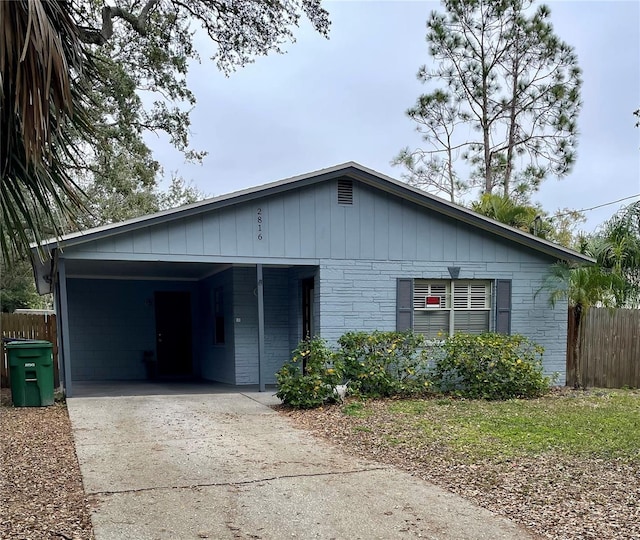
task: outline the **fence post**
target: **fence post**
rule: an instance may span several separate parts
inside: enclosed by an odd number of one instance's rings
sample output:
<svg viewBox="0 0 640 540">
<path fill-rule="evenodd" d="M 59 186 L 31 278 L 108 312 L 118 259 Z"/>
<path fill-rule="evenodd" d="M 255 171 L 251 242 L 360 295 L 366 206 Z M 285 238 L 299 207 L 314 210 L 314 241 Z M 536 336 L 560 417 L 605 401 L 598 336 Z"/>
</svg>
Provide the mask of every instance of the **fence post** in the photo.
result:
<svg viewBox="0 0 640 540">
<path fill-rule="evenodd" d="M 568 325 L 566 364 L 566 385 L 572 387 L 576 385 L 576 346 L 578 337 L 577 332 L 576 315 L 574 306 L 569 306 L 568 311 Z"/>
</svg>

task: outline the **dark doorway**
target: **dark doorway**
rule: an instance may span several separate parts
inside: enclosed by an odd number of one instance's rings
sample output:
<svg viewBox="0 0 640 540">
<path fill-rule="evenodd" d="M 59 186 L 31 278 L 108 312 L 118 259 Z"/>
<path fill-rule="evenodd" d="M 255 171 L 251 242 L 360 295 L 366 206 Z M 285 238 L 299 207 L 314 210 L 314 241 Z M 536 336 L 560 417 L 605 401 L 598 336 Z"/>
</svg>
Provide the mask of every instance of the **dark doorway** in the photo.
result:
<svg viewBox="0 0 640 540">
<path fill-rule="evenodd" d="M 315 332 L 313 318 L 314 306 L 314 277 L 302 280 L 302 338 L 305 339 L 312 338 Z"/>
<path fill-rule="evenodd" d="M 191 300 L 189 292 L 172 292 L 156 291 L 155 297 L 156 341 L 157 365 L 157 374 L 161 377 L 184 377 L 192 375 L 192 339 Z"/>
</svg>

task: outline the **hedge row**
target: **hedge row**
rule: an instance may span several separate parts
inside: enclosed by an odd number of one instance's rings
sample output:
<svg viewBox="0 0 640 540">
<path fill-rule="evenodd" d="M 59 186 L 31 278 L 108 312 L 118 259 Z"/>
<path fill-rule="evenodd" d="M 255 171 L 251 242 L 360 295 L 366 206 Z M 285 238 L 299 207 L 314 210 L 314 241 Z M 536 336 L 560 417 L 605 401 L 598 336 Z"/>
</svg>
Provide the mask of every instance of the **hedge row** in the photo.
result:
<svg viewBox="0 0 640 540">
<path fill-rule="evenodd" d="M 548 393 L 553 379 L 543 374 L 542 360 L 543 348 L 520 335 L 507 335 L 488 333 L 479 335 L 457 334 L 436 345 L 427 345 L 421 335 L 410 332 L 375 332 L 370 333 L 360 332 L 346 332 L 338 341 L 338 348 L 331 349 L 325 341 L 317 337 L 301 342 L 289 362 L 277 372 L 278 396 L 284 403 L 297 408 L 313 408 L 328 402 L 341 400 L 345 390 L 350 394 L 365 397 L 411 396 L 434 394 L 445 394 L 474 399 L 487 399 L 532 398 Z"/>
</svg>

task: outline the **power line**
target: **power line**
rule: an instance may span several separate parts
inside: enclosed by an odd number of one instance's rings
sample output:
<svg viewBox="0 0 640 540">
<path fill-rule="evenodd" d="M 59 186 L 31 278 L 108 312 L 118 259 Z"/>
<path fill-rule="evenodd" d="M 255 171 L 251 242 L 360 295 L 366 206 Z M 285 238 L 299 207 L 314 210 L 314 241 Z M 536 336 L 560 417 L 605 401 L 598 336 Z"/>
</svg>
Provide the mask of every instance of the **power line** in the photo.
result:
<svg viewBox="0 0 640 540">
<path fill-rule="evenodd" d="M 630 199 L 640 196 L 640 193 L 633 195 L 622 198 L 611 202 L 605 203 L 595 206 L 578 210 L 573 210 L 568 212 L 552 215 L 550 219 L 563 216 L 572 214 L 576 212 L 584 212 L 589 211 L 621 202 Z"/>
</svg>

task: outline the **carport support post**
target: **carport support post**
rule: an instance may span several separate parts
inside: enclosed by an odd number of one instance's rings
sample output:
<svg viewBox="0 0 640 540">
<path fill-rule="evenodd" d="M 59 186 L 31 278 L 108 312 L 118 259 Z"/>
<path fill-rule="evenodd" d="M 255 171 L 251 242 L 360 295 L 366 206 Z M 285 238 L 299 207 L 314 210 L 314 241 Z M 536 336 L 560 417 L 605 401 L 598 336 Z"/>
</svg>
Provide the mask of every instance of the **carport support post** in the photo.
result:
<svg viewBox="0 0 640 540">
<path fill-rule="evenodd" d="M 265 386 L 262 365 L 265 358 L 264 335 L 264 298 L 263 275 L 263 269 L 262 264 L 257 264 L 257 286 L 258 308 L 258 369 L 259 389 L 260 393 L 265 391 Z"/>
<path fill-rule="evenodd" d="M 65 266 L 65 262 L 63 258 L 58 258 L 57 264 L 58 272 L 58 280 L 59 302 L 57 303 L 60 308 L 58 315 L 60 319 L 62 332 L 58 339 L 62 346 L 64 387 L 66 397 L 71 397 L 73 394 L 72 389 L 69 335 L 68 303 L 66 273 Z"/>
<path fill-rule="evenodd" d="M 57 356 L 57 360 L 59 373 L 59 385 L 62 389 L 66 389 L 66 371 L 64 363 L 64 356 L 62 342 L 62 320 L 61 315 L 62 311 L 61 306 L 61 297 L 59 280 L 57 277 L 53 277 L 53 290 L 54 308 L 56 315 L 56 333 L 57 343 L 53 346 L 57 346 L 59 352 Z"/>
</svg>

